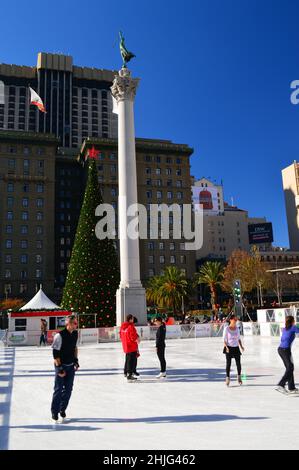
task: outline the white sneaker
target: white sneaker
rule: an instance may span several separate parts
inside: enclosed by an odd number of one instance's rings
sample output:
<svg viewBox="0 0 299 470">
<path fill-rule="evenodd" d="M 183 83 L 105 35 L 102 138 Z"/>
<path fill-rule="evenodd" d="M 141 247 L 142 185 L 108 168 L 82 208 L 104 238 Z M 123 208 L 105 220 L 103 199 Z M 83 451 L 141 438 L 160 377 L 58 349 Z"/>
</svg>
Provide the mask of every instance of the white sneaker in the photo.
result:
<svg viewBox="0 0 299 470">
<path fill-rule="evenodd" d="M 278 386 L 274 389 L 277 391 L 284 394 L 288 394 L 287 390 L 283 387 L 282 386 Z"/>
<path fill-rule="evenodd" d="M 288 394 L 293 394 L 294 395 L 299 394 L 299 390 L 296 388 L 292 390 L 290 390 L 289 389 Z"/>
<path fill-rule="evenodd" d="M 156 376 L 157 379 L 164 378 L 166 378 L 166 373 L 162 373 L 162 371 L 160 374 Z"/>
</svg>

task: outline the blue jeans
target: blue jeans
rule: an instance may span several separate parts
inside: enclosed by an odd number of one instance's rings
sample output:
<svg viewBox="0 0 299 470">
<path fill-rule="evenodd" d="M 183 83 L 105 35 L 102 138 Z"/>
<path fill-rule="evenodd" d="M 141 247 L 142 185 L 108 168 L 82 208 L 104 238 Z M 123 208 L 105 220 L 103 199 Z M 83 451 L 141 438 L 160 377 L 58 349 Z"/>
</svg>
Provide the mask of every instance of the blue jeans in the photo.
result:
<svg viewBox="0 0 299 470">
<path fill-rule="evenodd" d="M 58 375 L 59 369 L 58 367 L 55 367 L 55 379 L 54 390 L 51 408 L 51 412 L 56 414 L 67 409 L 68 404 L 72 393 L 74 379 L 75 373 L 74 365 L 68 366 L 63 366 L 67 376 L 61 377 Z"/>
</svg>

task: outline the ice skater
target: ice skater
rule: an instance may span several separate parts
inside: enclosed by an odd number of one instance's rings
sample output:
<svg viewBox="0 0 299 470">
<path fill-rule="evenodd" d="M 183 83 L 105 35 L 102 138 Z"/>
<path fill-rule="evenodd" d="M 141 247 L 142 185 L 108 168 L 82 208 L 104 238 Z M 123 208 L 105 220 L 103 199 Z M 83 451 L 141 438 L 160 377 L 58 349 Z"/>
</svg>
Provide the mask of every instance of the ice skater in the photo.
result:
<svg viewBox="0 0 299 470">
<path fill-rule="evenodd" d="M 122 344 L 124 352 L 126 356 L 124 368 L 124 375 L 127 379 L 129 383 L 137 380 L 137 377 L 135 376 L 137 365 L 137 359 L 139 355 L 139 350 L 138 346 L 140 342 L 140 339 L 134 324 L 135 322 L 135 317 L 130 314 L 126 316 L 126 321 L 121 325 L 120 332 L 120 337 Z"/>
<path fill-rule="evenodd" d="M 229 386 L 230 384 L 230 379 L 231 361 L 233 357 L 236 363 L 238 376 L 237 380 L 238 380 L 239 385 L 242 385 L 241 370 L 241 353 L 240 348 L 243 352 L 244 350 L 241 340 L 239 327 L 238 329 L 237 324 L 238 319 L 235 315 L 231 315 L 229 319 L 230 323 L 224 329 L 223 337 L 224 341 L 224 346 L 223 353 L 226 354 L 226 385 Z"/>
<path fill-rule="evenodd" d="M 299 334 L 299 328 L 295 324 L 295 320 L 293 316 L 287 316 L 285 323 L 285 328 L 283 328 L 282 333 L 280 345 L 278 349 L 278 353 L 282 360 L 286 369 L 285 373 L 276 388 L 276 390 L 282 393 L 287 394 L 298 394 L 299 390 L 295 387 L 294 376 L 294 366 L 291 349 L 296 334 Z M 288 383 L 288 392 L 285 388 L 286 383 Z"/>
<path fill-rule="evenodd" d="M 167 377 L 166 376 L 166 368 L 165 351 L 166 343 L 165 345 L 166 330 L 166 326 L 161 317 L 159 315 L 155 320 L 155 324 L 158 328 L 156 334 L 156 347 L 157 355 L 159 359 L 160 363 L 160 372 L 158 376 L 157 377 L 158 379 Z"/>
<path fill-rule="evenodd" d="M 60 414 L 63 421 L 66 416 L 66 411 L 72 392 L 75 373 L 79 368 L 78 355 L 78 341 L 77 320 L 74 315 L 71 315 L 66 318 L 65 329 L 64 329 L 55 335 L 52 346 L 53 352 L 55 371 L 55 380 L 53 397 L 51 407 L 52 419 L 57 422 Z"/>
</svg>

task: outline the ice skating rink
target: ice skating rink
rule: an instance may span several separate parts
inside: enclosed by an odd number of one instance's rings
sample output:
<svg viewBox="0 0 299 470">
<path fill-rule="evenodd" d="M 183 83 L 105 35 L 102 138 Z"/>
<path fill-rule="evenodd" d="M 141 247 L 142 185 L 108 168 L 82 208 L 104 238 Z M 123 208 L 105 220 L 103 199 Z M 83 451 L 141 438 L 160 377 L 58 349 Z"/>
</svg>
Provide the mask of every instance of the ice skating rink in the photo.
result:
<svg viewBox="0 0 299 470">
<path fill-rule="evenodd" d="M 248 378 L 242 387 L 236 386 L 235 364 L 233 364 L 232 386 L 228 388 L 224 385 L 225 376 L 224 367 L 225 363 L 221 338 L 204 338 L 167 341 L 168 379 L 158 381 L 155 377 L 158 371 L 154 342 L 144 341 L 140 346 L 139 370 L 141 376 L 137 383 L 127 383 L 123 376 L 123 356 L 120 345 L 115 343 L 82 346 L 79 351 L 80 369 L 76 376 L 73 394 L 67 413 L 68 420 L 64 424 L 52 425 L 50 407 L 53 385 L 52 357 L 50 348 L 28 347 L 0 348 L 0 449 L 221 449 L 299 449 L 299 396 L 285 396 L 275 391 L 274 387 L 284 370 L 277 354 L 278 338 L 247 337 L 244 342 L 246 350 L 242 357 L 243 369 Z M 296 382 L 299 382 L 299 343 L 296 339 L 293 349 Z"/>
</svg>

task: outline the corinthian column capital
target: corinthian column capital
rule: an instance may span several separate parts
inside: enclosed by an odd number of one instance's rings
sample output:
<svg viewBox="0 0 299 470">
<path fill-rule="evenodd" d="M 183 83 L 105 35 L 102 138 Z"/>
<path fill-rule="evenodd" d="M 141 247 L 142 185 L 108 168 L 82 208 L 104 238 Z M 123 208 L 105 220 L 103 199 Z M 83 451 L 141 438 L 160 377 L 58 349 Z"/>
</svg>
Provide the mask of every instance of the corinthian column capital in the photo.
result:
<svg viewBox="0 0 299 470">
<path fill-rule="evenodd" d="M 128 99 L 129 100 L 134 101 L 139 80 L 138 78 L 134 79 L 131 76 L 131 72 L 127 68 L 123 68 L 119 71 L 119 75 L 115 76 L 111 90 L 112 95 L 117 102 Z"/>
</svg>

